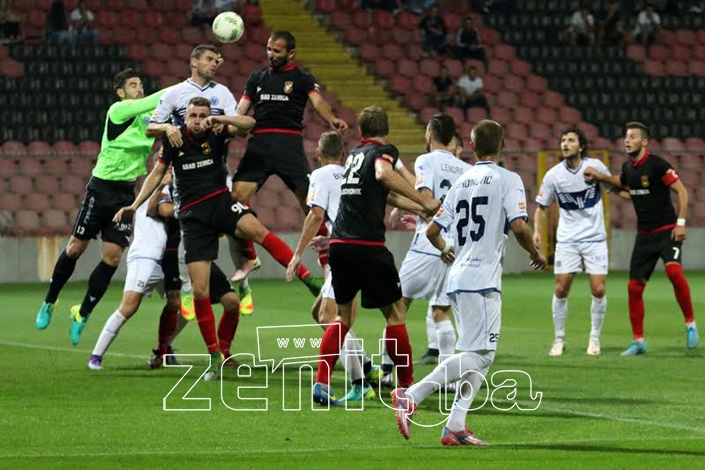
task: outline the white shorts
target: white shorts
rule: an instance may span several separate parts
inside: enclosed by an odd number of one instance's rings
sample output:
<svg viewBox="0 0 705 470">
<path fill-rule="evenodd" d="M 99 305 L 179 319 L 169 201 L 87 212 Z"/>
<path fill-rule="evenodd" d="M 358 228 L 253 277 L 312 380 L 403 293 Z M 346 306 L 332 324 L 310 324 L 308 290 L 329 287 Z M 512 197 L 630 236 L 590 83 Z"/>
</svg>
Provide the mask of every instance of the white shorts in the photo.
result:
<svg viewBox="0 0 705 470">
<path fill-rule="evenodd" d="M 554 274 L 569 274 L 582 272 L 584 263 L 586 273 L 596 275 L 607 275 L 609 261 L 608 254 L 607 241 L 602 242 L 568 243 L 556 243 L 554 267 Z"/>
<path fill-rule="evenodd" d="M 137 258 L 127 261 L 127 273 L 125 282 L 124 291 L 138 292 L 145 296 L 150 296 L 152 289 L 157 289 L 161 294 L 164 290 L 163 284 L 164 276 L 160 262 L 152 259 L 144 258 Z"/>
<path fill-rule="evenodd" d="M 424 299 L 429 301 L 430 305 L 441 306 L 450 306 L 450 301 L 446 293 L 446 281 L 449 268 L 438 256 L 411 251 L 409 251 L 403 261 L 399 273 L 402 291 L 402 295 L 407 298 L 416 299 Z"/>
<path fill-rule="evenodd" d="M 499 337 L 501 322 L 501 310 L 502 302 L 500 293 L 496 291 L 489 291 L 482 293 L 458 292 L 449 295 L 456 323 L 458 338 L 456 349 L 462 351 L 496 350 Z"/>
<path fill-rule="evenodd" d="M 321 289 L 321 297 L 324 299 L 331 299 L 335 302 L 335 297 L 333 288 L 332 283 L 332 276 L 329 265 L 326 264 L 324 268 L 324 283 Z"/>
</svg>

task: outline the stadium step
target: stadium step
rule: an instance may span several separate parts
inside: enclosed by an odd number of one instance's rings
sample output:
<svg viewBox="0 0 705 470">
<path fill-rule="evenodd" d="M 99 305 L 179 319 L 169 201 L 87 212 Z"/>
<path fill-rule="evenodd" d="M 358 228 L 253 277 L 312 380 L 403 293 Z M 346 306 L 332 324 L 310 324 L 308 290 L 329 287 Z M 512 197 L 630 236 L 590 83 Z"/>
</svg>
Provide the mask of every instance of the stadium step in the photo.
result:
<svg viewBox="0 0 705 470">
<path fill-rule="evenodd" d="M 337 94 L 342 104 L 358 113 L 366 106 L 377 105 L 385 109 L 390 117 L 390 132 L 389 141 L 397 146 L 402 154 L 417 156 L 425 150 L 424 128 L 417 121 L 414 115 L 400 105 L 398 101 L 390 97 L 386 90 L 359 64 L 348 48 L 336 41 L 336 34 L 329 32 L 312 16 L 303 3 L 297 0 L 273 0 L 267 2 L 263 9 L 264 21 L 270 30 L 286 29 L 293 33 L 297 41 L 297 59 L 329 90 Z"/>
</svg>

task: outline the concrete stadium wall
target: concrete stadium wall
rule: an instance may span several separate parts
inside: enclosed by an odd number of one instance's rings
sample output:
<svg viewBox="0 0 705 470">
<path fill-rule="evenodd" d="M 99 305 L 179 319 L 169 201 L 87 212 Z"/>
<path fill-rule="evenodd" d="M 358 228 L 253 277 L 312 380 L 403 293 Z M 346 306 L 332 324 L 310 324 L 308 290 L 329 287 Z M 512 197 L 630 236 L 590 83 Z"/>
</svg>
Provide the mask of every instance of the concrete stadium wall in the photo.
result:
<svg viewBox="0 0 705 470">
<path fill-rule="evenodd" d="M 58 238 L 0 238 L 0 283 L 14 283 L 46 281 L 50 278 L 54 262 L 68 239 Z M 635 232 L 628 230 L 613 230 L 610 257 L 610 266 L 612 270 L 628 270 L 630 257 L 634 242 Z M 683 262 L 685 270 L 705 270 L 705 229 L 693 228 L 688 231 L 689 238 L 685 241 Z M 512 236 L 510 237 L 505 258 L 505 273 L 518 273 L 528 270 L 528 257 L 518 245 Z M 87 280 L 91 272 L 100 259 L 100 242 L 93 242 L 78 263 L 72 280 Z M 411 241 L 413 232 L 388 232 L 387 237 L 387 245 L 394 255 L 397 265 L 401 263 Z M 252 278 L 282 278 L 285 271 L 264 249 L 258 246 L 258 253 L 262 261 L 262 268 L 254 273 Z M 226 241 L 221 239 L 219 258 L 219 264 L 227 275 L 232 268 Z M 316 273 L 317 259 L 310 250 L 304 257 L 304 262 Z M 280 235 L 292 248 L 298 242 L 298 233 L 290 233 Z M 126 269 L 123 261 L 117 271 L 114 279 L 121 280 L 125 279 Z"/>
</svg>

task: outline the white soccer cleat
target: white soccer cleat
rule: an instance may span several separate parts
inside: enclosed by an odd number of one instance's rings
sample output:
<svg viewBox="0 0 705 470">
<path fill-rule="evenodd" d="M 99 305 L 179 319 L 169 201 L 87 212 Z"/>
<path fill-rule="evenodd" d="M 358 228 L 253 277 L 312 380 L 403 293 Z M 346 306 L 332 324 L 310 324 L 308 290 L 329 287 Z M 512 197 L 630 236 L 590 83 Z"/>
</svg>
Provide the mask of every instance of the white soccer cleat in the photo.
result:
<svg viewBox="0 0 705 470">
<path fill-rule="evenodd" d="M 601 354 L 600 340 L 596 339 L 590 338 L 588 347 L 586 353 L 589 355 L 593 356 L 597 356 Z"/>
<path fill-rule="evenodd" d="M 565 347 L 564 342 L 562 339 L 559 339 L 555 340 L 550 351 L 549 352 L 549 356 L 553 357 L 560 356 L 563 354 L 564 350 Z"/>
</svg>

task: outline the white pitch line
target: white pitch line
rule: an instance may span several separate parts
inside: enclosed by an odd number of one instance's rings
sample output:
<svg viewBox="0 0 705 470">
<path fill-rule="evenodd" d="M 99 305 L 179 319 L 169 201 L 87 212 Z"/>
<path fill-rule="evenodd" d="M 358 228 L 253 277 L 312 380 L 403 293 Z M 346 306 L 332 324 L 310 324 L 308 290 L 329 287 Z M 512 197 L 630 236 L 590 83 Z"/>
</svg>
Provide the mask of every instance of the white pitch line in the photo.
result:
<svg viewBox="0 0 705 470">
<path fill-rule="evenodd" d="M 0 341 L 0 346 L 6 346 L 23 348 L 45 350 L 64 352 L 68 352 L 86 354 L 90 355 L 93 350 L 88 350 L 75 348 L 41 345 L 26 343 Z M 115 352 L 111 352 L 110 356 L 140 359 L 144 359 L 147 355 L 139 355 Z"/>
</svg>

